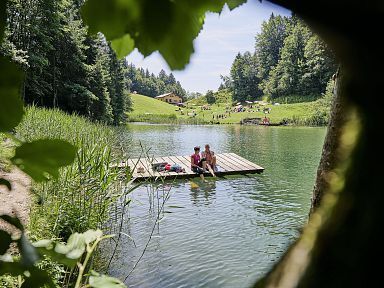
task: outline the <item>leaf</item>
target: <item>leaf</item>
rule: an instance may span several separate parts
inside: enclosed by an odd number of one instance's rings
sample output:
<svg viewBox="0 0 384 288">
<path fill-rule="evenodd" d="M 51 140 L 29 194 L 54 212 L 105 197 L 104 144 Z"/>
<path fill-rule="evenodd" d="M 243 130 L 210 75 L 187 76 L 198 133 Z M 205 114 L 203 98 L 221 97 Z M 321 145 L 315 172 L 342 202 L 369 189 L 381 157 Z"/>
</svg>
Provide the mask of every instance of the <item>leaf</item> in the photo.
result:
<svg viewBox="0 0 384 288">
<path fill-rule="evenodd" d="M 68 267 L 72 268 L 76 265 L 78 258 L 74 259 L 67 258 L 66 254 L 64 254 L 57 252 L 53 249 L 53 244 L 45 246 L 44 245 L 40 245 L 36 243 L 33 243 L 33 244 L 37 250 L 40 254 L 40 255 L 44 255 L 51 258 L 54 261 L 64 265 Z"/>
<path fill-rule="evenodd" d="M 53 249 L 54 245 L 53 241 L 48 239 L 42 239 L 44 240 L 40 240 L 36 242 L 33 242 L 32 245 L 36 248 L 42 248 L 49 249 L 47 250 Z"/>
<path fill-rule="evenodd" d="M 9 247 L 12 242 L 12 240 L 11 235 L 6 232 L 7 231 L 0 230 L 0 255 L 4 255 L 9 248 Z"/>
<path fill-rule="evenodd" d="M 76 263 L 78 259 L 82 256 L 86 248 L 86 244 L 84 235 L 79 233 L 73 233 L 69 238 L 67 244 L 61 243 L 57 243 L 54 250 L 50 254 L 53 258 L 55 260 L 72 268 Z"/>
<path fill-rule="evenodd" d="M 7 253 L 7 254 L 0 255 L 0 263 L 1 261 L 6 262 L 14 262 L 13 259 L 12 255 Z"/>
<path fill-rule="evenodd" d="M 134 40 L 131 38 L 129 34 L 127 34 L 122 37 L 111 41 L 111 45 L 114 50 L 116 53 L 118 58 L 121 59 L 131 53 L 135 46 Z"/>
<path fill-rule="evenodd" d="M 19 229 L 19 230 L 24 231 L 24 228 L 20 221 L 17 217 L 13 217 L 8 215 L 0 215 L 0 219 L 1 219 L 10 224 L 14 226 Z"/>
<path fill-rule="evenodd" d="M 11 183 L 7 180 L 2 178 L 0 178 L 0 185 L 6 186 L 7 187 L 10 192 L 12 189 Z"/>
<path fill-rule="evenodd" d="M 42 287 L 46 287 L 47 284 L 49 288 L 50 287 L 56 287 L 56 286 L 49 275 L 47 271 L 41 269 L 36 267 L 32 267 L 32 268 L 28 270 L 30 272 L 30 276 L 25 278 L 25 280 L 21 286 L 21 288 L 29 288 Z"/>
<path fill-rule="evenodd" d="M 20 89 L 23 77 L 23 74 L 14 63 L 12 63 L 6 58 L 0 55 L 0 122 L 0 132 L 6 132 L 11 130 L 18 125 L 22 118 L 24 113 L 23 107 L 23 103 L 20 97 Z"/>
<path fill-rule="evenodd" d="M 48 179 L 47 173 L 57 179 L 59 174 L 58 169 L 61 167 L 71 164 L 75 158 L 76 152 L 76 148 L 67 142 L 60 140 L 45 139 L 47 140 L 37 140 L 33 142 L 25 143 L 15 149 L 15 156 L 10 160 L 22 170 L 33 178 L 35 181 L 40 182 Z"/>
<path fill-rule="evenodd" d="M 20 262 L 6 262 L 0 261 L 0 275 L 3 275 L 8 274 L 12 276 L 15 276 L 22 275 L 26 269 L 23 266 Z"/>
<path fill-rule="evenodd" d="M 229 9 L 232 10 L 245 3 L 248 0 L 227 0 L 226 2 L 228 6 Z"/>
<path fill-rule="evenodd" d="M 39 259 L 40 258 L 37 252 L 37 251 L 29 241 L 25 235 L 26 234 L 22 234 L 21 238 L 18 240 L 18 244 L 21 256 L 21 263 L 26 267 L 30 267 L 34 265 Z"/>
<path fill-rule="evenodd" d="M 91 275 L 89 279 L 89 284 L 91 287 L 98 288 L 117 288 L 126 287 L 126 285 L 118 279 L 104 275 L 102 275 L 94 271 L 91 271 Z"/>
<path fill-rule="evenodd" d="M 120 56 L 127 51 L 131 51 L 134 44 L 145 57 L 158 50 L 172 69 L 182 69 L 189 62 L 191 54 L 194 52 L 193 41 L 198 35 L 203 25 L 206 12 L 220 12 L 226 2 L 231 10 L 246 2 L 245 0 L 213 0 L 209 1 L 203 0 L 179 0 L 175 1 L 169 0 L 159 0 L 155 1 L 147 0 L 88 0 L 83 7 L 82 12 L 83 18 L 89 27 L 91 33 L 102 32 L 108 40 L 121 39 L 112 46 Z M 124 41 L 125 35 L 130 35 Z"/>
<path fill-rule="evenodd" d="M 101 230 L 89 230 L 83 233 L 84 239 L 86 244 L 90 244 L 91 243 L 97 239 L 100 239 L 102 237 L 103 233 Z"/>
<path fill-rule="evenodd" d="M 53 240 L 41 240 L 36 242 L 32 244 L 39 252 L 40 254 L 45 255 L 49 257 L 53 260 L 57 262 L 65 265 L 69 267 L 74 267 L 78 261 L 84 253 L 86 249 L 86 245 L 96 240 L 101 238 L 103 234 L 101 230 L 89 230 L 83 233 L 75 233 L 70 236 L 67 242 L 67 244 L 63 243 L 59 243 L 55 244 Z"/>
<path fill-rule="evenodd" d="M 128 22 L 132 23 L 138 20 L 140 11 L 139 10 L 138 3 L 134 0 L 87 0 L 82 9 L 82 17 L 89 27 L 90 33 L 94 34 L 101 31 L 106 36 L 108 40 L 116 39 L 121 37 L 126 34 L 126 29 L 124 24 Z"/>
</svg>

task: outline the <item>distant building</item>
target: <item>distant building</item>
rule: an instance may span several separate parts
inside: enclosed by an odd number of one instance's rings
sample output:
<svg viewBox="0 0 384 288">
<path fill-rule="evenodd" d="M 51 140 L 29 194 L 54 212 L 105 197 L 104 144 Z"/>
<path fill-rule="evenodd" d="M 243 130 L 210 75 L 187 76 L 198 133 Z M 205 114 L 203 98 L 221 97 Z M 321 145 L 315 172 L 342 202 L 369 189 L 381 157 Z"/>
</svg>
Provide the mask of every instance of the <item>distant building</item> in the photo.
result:
<svg viewBox="0 0 384 288">
<path fill-rule="evenodd" d="M 176 105 L 180 103 L 182 103 L 182 98 L 174 93 L 172 92 L 173 93 L 168 93 L 160 95 L 154 98 L 161 101 L 166 102 L 170 104 L 174 104 Z"/>
</svg>

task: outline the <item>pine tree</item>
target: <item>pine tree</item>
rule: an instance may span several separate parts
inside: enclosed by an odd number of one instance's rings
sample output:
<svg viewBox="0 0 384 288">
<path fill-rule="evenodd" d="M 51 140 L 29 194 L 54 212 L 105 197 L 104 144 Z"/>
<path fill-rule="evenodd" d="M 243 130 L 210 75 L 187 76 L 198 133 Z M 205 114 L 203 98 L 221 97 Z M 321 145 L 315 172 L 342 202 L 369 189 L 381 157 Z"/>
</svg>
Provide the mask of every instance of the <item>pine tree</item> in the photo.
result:
<svg viewBox="0 0 384 288">
<path fill-rule="evenodd" d="M 256 36 L 255 53 L 258 59 L 259 65 L 258 76 L 262 79 L 266 79 L 268 76 L 272 68 L 276 66 L 279 60 L 282 47 L 283 49 L 284 41 L 287 35 L 289 27 L 289 18 L 280 16 L 275 16 L 272 13 L 268 21 L 263 22 L 261 32 Z"/>
</svg>

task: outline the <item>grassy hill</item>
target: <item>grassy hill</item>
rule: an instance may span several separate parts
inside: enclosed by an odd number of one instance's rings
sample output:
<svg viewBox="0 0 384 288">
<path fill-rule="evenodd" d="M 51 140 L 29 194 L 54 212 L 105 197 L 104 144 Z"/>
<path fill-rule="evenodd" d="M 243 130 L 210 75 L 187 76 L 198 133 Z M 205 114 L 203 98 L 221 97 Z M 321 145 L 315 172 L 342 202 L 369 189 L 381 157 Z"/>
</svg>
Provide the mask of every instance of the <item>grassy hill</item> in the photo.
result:
<svg viewBox="0 0 384 288">
<path fill-rule="evenodd" d="M 185 108 L 181 111 L 178 107 L 147 96 L 136 94 L 131 94 L 131 98 L 133 103 L 132 110 L 131 112 L 127 113 L 129 123 L 130 122 L 139 122 L 162 123 L 178 123 L 195 124 L 202 123 L 200 118 L 189 117 Z"/>
<path fill-rule="evenodd" d="M 131 94 L 133 105 L 133 110 L 127 114 L 129 122 L 171 123 L 182 124 L 207 124 L 211 123 L 218 124 L 238 124 L 245 118 L 263 118 L 265 114 L 261 111 L 257 111 L 256 107 L 250 108 L 246 107 L 246 112 L 233 112 L 233 108 L 229 100 L 228 93 L 225 92 L 215 96 L 220 96 L 218 103 L 211 105 L 209 110 L 202 109 L 202 106 L 206 105 L 205 97 L 189 101 L 186 108 L 179 108 L 173 105 L 146 96 L 135 94 Z M 325 117 L 322 109 L 319 109 L 319 101 L 314 101 L 300 103 L 275 105 L 269 104 L 263 107 L 271 108 L 270 114 L 266 114 L 272 124 L 279 123 L 284 120 L 296 125 L 324 125 Z M 217 115 L 224 115 L 224 118 L 218 118 Z"/>
<path fill-rule="evenodd" d="M 165 114 L 170 115 L 175 114 L 177 107 L 175 107 L 175 106 L 147 96 L 136 94 L 131 94 L 131 98 L 133 103 L 133 111 L 129 113 L 130 115 L 155 114 Z"/>
</svg>

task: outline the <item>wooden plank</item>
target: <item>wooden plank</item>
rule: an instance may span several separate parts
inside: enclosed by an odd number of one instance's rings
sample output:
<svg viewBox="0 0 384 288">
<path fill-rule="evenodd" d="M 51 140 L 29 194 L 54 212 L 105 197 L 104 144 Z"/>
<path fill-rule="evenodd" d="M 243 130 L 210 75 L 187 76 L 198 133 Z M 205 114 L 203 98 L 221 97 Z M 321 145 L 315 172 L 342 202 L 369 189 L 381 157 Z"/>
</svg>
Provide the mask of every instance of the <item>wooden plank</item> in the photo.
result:
<svg viewBox="0 0 384 288">
<path fill-rule="evenodd" d="M 217 165 L 223 168 L 226 172 L 230 172 L 235 171 L 234 167 L 230 166 L 220 154 L 216 154 L 216 159 Z"/>
<path fill-rule="evenodd" d="M 188 170 L 185 170 L 191 173 L 195 173 L 191 170 L 191 161 L 190 156 L 176 156 L 179 161 L 183 163 L 185 167 L 187 167 Z"/>
<path fill-rule="evenodd" d="M 223 153 L 226 154 L 232 155 L 230 156 L 238 159 L 249 164 L 249 165 L 253 166 L 257 169 L 261 169 L 264 170 L 264 168 L 244 158 L 234 153 Z"/>
<path fill-rule="evenodd" d="M 228 154 L 232 157 L 240 160 L 247 163 L 248 164 L 255 167 L 257 169 L 261 169 L 259 168 L 263 169 L 264 168 L 248 160 L 247 159 L 240 156 L 234 153 L 226 153 Z"/>
<path fill-rule="evenodd" d="M 139 167 L 143 167 L 144 169 L 144 173 L 138 173 L 138 174 L 143 176 L 146 177 L 152 177 L 153 175 L 149 169 L 148 170 L 148 165 L 146 160 L 142 158 L 138 159 L 138 160 L 140 164 L 136 168 L 136 172 Z"/>
<path fill-rule="evenodd" d="M 227 160 L 228 161 L 237 167 L 239 167 L 239 170 L 254 170 L 255 168 L 254 166 L 250 165 L 247 163 L 236 158 L 233 158 L 231 155 L 227 154 L 223 154 L 223 155 Z"/>
<path fill-rule="evenodd" d="M 190 173 L 190 170 L 189 166 L 186 165 L 175 156 L 171 156 L 169 157 L 173 163 L 178 165 L 182 168 L 183 168 L 185 172 L 181 172 L 177 174 L 186 174 Z"/>
<path fill-rule="evenodd" d="M 233 167 L 234 170 L 240 171 L 244 170 L 248 170 L 248 167 L 244 167 L 244 166 L 236 162 L 232 159 L 225 155 L 220 155 L 220 156 L 226 164 L 232 167 Z"/>
<path fill-rule="evenodd" d="M 155 179 L 158 177 L 165 179 L 187 178 L 198 177 L 198 174 L 193 172 L 190 168 L 190 156 L 165 156 L 161 157 L 153 157 L 130 159 L 117 165 L 119 167 L 125 167 L 129 166 L 133 171 L 132 175 L 134 179 L 141 180 Z M 216 175 L 236 174 L 261 173 L 264 169 L 264 168 L 234 153 L 224 153 L 220 154 L 215 154 L 217 159 L 217 165 L 221 168 Z M 166 162 L 170 164 L 177 164 L 185 169 L 186 173 L 168 172 L 161 172 L 153 171 L 152 164 L 161 162 Z M 145 172 L 143 173 L 137 173 L 137 167 L 143 167 Z M 210 172 L 206 172 L 205 175 L 209 176 Z"/>
<path fill-rule="evenodd" d="M 139 164 L 139 163 L 138 159 L 128 159 L 126 163 L 127 163 L 127 164 L 130 168 L 132 172 L 132 175 L 134 178 L 141 177 L 141 176 L 137 171 L 136 169 Z"/>
<path fill-rule="evenodd" d="M 190 171 L 190 163 L 189 163 L 186 161 L 185 160 L 183 156 L 174 156 L 175 160 L 177 160 L 178 164 L 179 164 L 185 169 L 187 173 Z"/>
<path fill-rule="evenodd" d="M 224 157 L 220 154 L 216 154 L 217 166 L 218 164 L 221 168 L 222 167 L 227 171 L 225 172 L 230 172 L 237 171 L 237 169 L 236 169 L 232 166 L 227 163 Z"/>
</svg>

